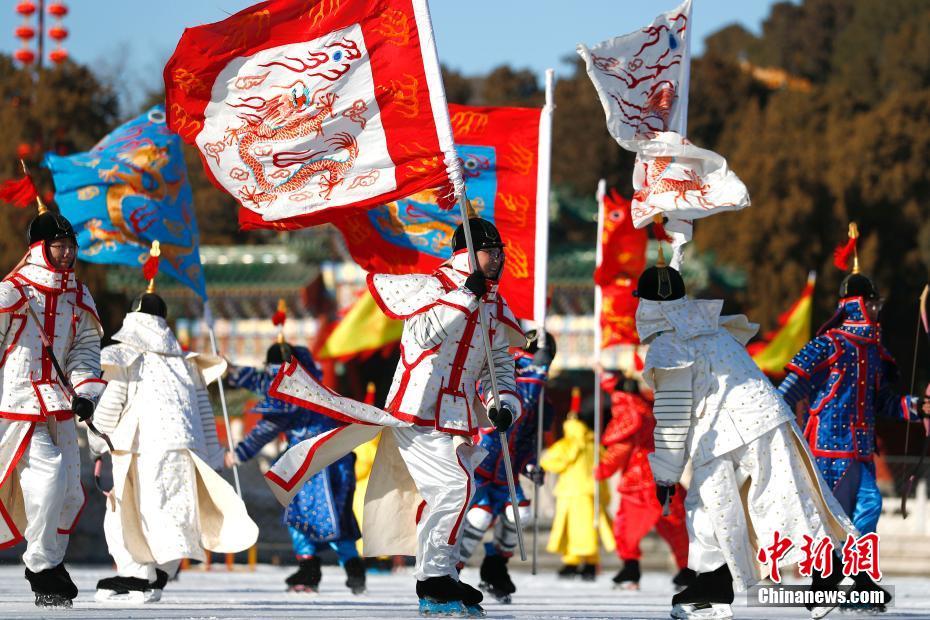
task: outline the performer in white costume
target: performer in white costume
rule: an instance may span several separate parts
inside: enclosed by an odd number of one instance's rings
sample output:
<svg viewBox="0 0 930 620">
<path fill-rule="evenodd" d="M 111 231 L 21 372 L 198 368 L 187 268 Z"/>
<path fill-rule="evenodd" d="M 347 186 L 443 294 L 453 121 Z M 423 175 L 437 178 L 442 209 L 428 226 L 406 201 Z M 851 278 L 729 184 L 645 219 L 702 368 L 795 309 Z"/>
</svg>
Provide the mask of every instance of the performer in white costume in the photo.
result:
<svg viewBox="0 0 930 620">
<path fill-rule="evenodd" d="M 105 384 L 100 378 L 100 339 L 102 331 L 92 297 L 72 269 L 77 250 L 75 234 L 71 224 L 59 214 L 46 211 L 40 201 L 40 214 L 31 222 L 28 232 L 29 251 L 19 265 L 0 283 L 0 417 L 9 423 L 0 444 L 0 548 L 15 545 L 25 538 L 27 547 L 23 556 L 26 577 L 36 597 L 36 606 L 70 606 L 78 591 L 63 564 L 69 538 L 84 505 L 85 495 L 80 480 L 80 461 L 75 416 L 84 421 L 92 416 L 95 402 Z M 43 348 L 43 337 L 51 344 L 52 356 Z M 59 376 L 52 355 L 65 376 Z"/>
<path fill-rule="evenodd" d="M 175 573 L 182 558 L 205 561 L 205 551 L 238 552 L 253 546 L 259 532 L 233 488 L 214 471 L 223 468 L 224 450 L 218 443 L 215 422 L 206 386 L 225 372 L 224 360 L 196 353 L 185 354 L 166 321 L 167 305 L 154 291 L 152 279 L 148 291 L 135 300 L 120 329 L 112 338 L 118 343 L 104 348 L 101 355 L 104 376 L 108 382 L 97 409 L 97 426 L 112 437 L 113 490 L 108 494 L 104 528 L 108 549 L 116 564 L 117 576 L 98 581 L 96 600 L 139 603 L 158 601 L 169 576 Z M 97 457 L 107 450 L 107 446 L 92 436 L 91 450 Z"/>
<path fill-rule="evenodd" d="M 771 544 L 775 533 L 801 543 L 805 534 L 817 539 L 829 536 L 838 550 L 854 528 L 824 483 L 787 405 L 745 350 L 744 346 L 758 328 L 743 316 L 721 316 L 722 300 L 688 300 L 679 272 L 660 263 L 646 270 L 639 279 L 636 295 L 640 298 L 636 319 L 640 339 L 649 346 L 642 377 L 655 392 L 655 452 L 649 456 L 660 502 L 665 506 L 689 459 L 694 473 L 685 502 L 690 543 L 688 566 L 699 574 L 691 585 L 673 597 L 672 618 L 732 618 L 733 585 L 742 590 L 757 583 L 763 577 L 756 554 L 760 546 Z M 800 543 L 778 561 L 779 565 L 797 563 L 802 557 Z"/>
<path fill-rule="evenodd" d="M 363 529 L 365 556 L 416 554 L 417 591 L 424 614 L 480 612 L 481 592 L 458 580 L 459 549 L 464 518 L 475 491 L 474 470 L 485 453 L 471 441 L 479 426 L 509 427 L 521 411 L 509 346 L 525 342 L 518 324 L 496 289 L 496 280 L 504 264 L 503 243 L 492 223 L 476 218 L 469 221 L 480 268 L 469 274 L 463 227 L 455 231 L 452 258 L 431 275 L 369 275 L 369 290 L 387 315 L 406 320 L 401 341 L 401 355 L 385 410 L 340 397 L 320 385 L 294 361 L 284 366 L 269 394 L 352 423 L 292 447 L 266 474 L 278 499 L 286 504 L 307 478 L 352 449 L 378 435 L 383 426 L 391 426 L 391 432 L 382 435 L 366 494 Z M 487 418 L 476 391 L 479 380 L 488 387 L 492 371 L 500 388 L 501 410 L 488 409 Z M 489 369 L 480 331 L 479 306 L 488 319 L 494 367 Z"/>
</svg>

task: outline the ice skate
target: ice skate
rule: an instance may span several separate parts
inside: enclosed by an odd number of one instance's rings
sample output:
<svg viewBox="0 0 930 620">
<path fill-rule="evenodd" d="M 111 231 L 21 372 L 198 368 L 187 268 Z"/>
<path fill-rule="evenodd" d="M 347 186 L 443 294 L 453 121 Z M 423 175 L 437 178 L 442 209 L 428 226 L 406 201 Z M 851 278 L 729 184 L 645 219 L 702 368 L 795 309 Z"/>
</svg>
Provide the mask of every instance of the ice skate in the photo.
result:
<svg viewBox="0 0 930 620">
<path fill-rule="evenodd" d="M 153 584 L 149 602 L 157 602 L 161 600 L 164 588 L 166 587 L 169 577 L 167 573 L 159 569 L 156 569 L 156 578 Z"/>
<path fill-rule="evenodd" d="M 579 567 L 576 565 L 572 565 L 566 564 L 561 566 L 557 573 L 559 579 L 569 580 L 574 579 L 579 576 Z"/>
<path fill-rule="evenodd" d="M 839 606 L 842 611 L 865 612 L 871 614 L 883 613 L 887 611 L 887 604 L 891 601 L 892 597 L 889 591 L 882 588 L 876 583 L 866 574 L 861 573 L 854 576 L 854 586 L 851 591 L 863 593 L 868 592 L 872 593 L 883 592 L 882 599 L 883 602 L 873 603 L 844 603 Z"/>
<path fill-rule="evenodd" d="M 685 620 L 699 619 L 706 620 L 724 620 L 733 617 L 731 606 L 734 596 L 732 578 L 728 566 L 725 564 L 712 572 L 698 574 L 692 583 L 682 591 L 673 596 L 671 617 L 676 619 Z"/>
<path fill-rule="evenodd" d="M 507 558 L 500 555 L 486 555 L 480 567 L 480 577 L 479 588 L 489 594 L 501 603 L 508 604 L 512 601 L 511 595 L 516 592 L 516 588 L 511 579 L 507 567 Z"/>
<path fill-rule="evenodd" d="M 596 581 L 598 566 L 594 564 L 586 564 L 588 563 L 582 565 L 578 572 L 582 581 L 592 582 Z"/>
<path fill-rule="evenodd" d="M 432 577 L 422 581 L 417 581 L 416 592 L 419 599 L 419 614 L 424 617 L 468 617 L 468 612 L 463 599 L 463 592 L 457 581 L 448 576 Z"/>
<path fill-rule="evenodd" d="M 25 575 L 35 596 L 35 606 L 40 607 L 72 607 L 72 600 L 76 598 L 78 591 L 62 563 L 54 567 L 35 573 L 26 568 Z"/>
<path fill-rule="evenodd" d="M 677 593 L 681 591 L 692 583 L 696 577 L 696 573 L 691 569 L 686 567 L 681 569 L 675 576 L 672 581 L 675 587 Z"/>
<path fill-rule="evenodd" d="M 637 591 L 641 588 L 639 584 L 641 574 L 638 560 L 627 560 L 620 571 L 612 579 L 615 589 Z"/>
<path fill-rule="evenodd" d="M 134 604 L 139 605 L 159 600 L 161 595 L 160 588 L 156 599 L 154 587 L 154 582 L 149 582 L 141 578 L 116 576 L 99 580 L 94 598 L 96 602 L 107 603 Z"/>
<path fill-rule="evenodd" d="M 304 593 L 317 593 L 319 590 L 319 584 L 321 580 L 321 567 L 319 558 L 314 556 L 307 559 L 300 560 L 298 570 L 285 580 L 289 592 Z"/>
<path fill-rule="evenodd" d="M 365 567 L 360 557 L 355 557 L 346 561 L 344 567 L 347 577 L 345 584 L 354 595 L 362 594 L 366 592 L 366 574 Z"/>
</svg>

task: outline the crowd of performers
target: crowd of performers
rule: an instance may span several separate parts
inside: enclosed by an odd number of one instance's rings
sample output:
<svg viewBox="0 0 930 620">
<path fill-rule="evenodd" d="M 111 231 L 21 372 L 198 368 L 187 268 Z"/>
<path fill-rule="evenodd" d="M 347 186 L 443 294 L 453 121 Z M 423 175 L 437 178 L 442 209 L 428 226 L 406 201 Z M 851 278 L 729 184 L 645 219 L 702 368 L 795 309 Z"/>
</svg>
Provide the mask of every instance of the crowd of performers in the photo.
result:
<svg viewBox="0 0 930 620">
<path fill-rule="evenodd" d="M 839 550 L 848 534 L 874 533 L 881 509 L 874 462 L 876 415 L 910 421 L 930 416 L 929 400 L 897 393 L 894 360 L 881 343 L 878 317 L 882 302 L 874 283 L 856 269 L 842 283 L 837 313 L 795 357 L 777 389 L 761 372 L 744 348 L 758 327 L 739 316 L 721 315 L 722 301 L 688 299 L 680 274 L 661 260 L 638 278 L 636 328 L 647 349 L 641 384 L 620 374 L 605 375 L 611 415 L 601 444 L 594 447 L 593 407 L 573 407 L 556 442 L 539 456 L 536 444 L 540 427 L 551 427 L 555 411 L 543 395 L 557 347 L 551 334 L 524 332 L 496 288 L 506 249 L 493 224 L 477 217 L 468 222 L 476 253 L 470 258 L 462 225 L 454 232 L 452 257 L 430 275 L 372 275 L 368 287 L 385 314 L 404 320 L 399 361 L 384 408 L 346 398 L 324 387 L 309 351 L 279 339 L 268 350 L 264 368 L 233 366 L 222 358 L 183 351 L 166 320 L 169 310 L 152 285 L 134 301 L 111 345 L 101 350 L 102 329 L 90 291 L 75 276 L 76 237 L 69 221 L 43 209 L 29 226 L 27 254 L 0 284 L 0 415 L 8 425 L 0 443 L 0 546 L 25 541 L 25 575 L 39 606 L 70 606 L 78 592 L 63 563 L 68 540 L 87 497 L 81 487 L 77 421 L 87 423 L 91 455 L 110 453 L 114 484 L 107 496 L 103 531 L 117 574 L 97 583 L 97 601 L 156 602 L 183 558 L 203 560 L 208 552 L 236 552 L 252 547 L 260 533 L 235 490 L 217 471 L 251 459 L 283 433 L 289 448 L 265 475 L 281 504 L 299 568 L 285 582 L 294 591 L 318 591 L 322 575 L 319 551 L 334 550 L 353 594 L 365 592 L 365 569 L 358 542 L 364 532 L 364 556 L 415 556 L 415 592 L 423 615 L 481 616 L 482 589 L 505 603 L 517 592 L 507 566 L 517 547 L 518 526 L 532 523 L 531 503 L 517 484 L 513 501 L 505 467 L 541 486 L 546 472 L 555 476 L 556 509 L 548 550 L 562 556 L 561 578 L 594 579 L 602 546 L 617 552 L 624 565 L 613 581 L 624 590 L 640 587 L 640 541 L 653 528 L 669 545 L 677 567 L 671 613 L 674 618 L 730 618 L 734 592 L 761 582 L 756 541 L 771 540 L 775 532 L 795 540 L 829 538 Z M 261 419 L 231 453 L 218 442 L 207 386 L 219 381 L 256 393 Z M 485 538 L 477 589 L 460 579 L 460 573 Z M 607 513 L 606 480 L 618 473 L 619 509 L 612 520 Z M 834 589 L 844 576 L 813 571 L 812 590 Z M 860 573 L 852 586 L 865 591 L 881 587 Z M 782 566 L 800 561 L 797 547 L 778 560 Z M 811 614 L 820 618 L 833 608 L 817 607 Z"/>
</svg>

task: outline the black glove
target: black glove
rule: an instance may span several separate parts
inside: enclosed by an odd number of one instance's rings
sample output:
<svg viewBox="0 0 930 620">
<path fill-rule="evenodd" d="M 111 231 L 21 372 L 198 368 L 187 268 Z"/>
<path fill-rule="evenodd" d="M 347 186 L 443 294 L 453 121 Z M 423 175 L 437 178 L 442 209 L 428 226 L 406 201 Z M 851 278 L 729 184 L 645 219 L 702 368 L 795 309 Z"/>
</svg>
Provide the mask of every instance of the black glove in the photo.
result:
<svg viewBox="0 0 930 620">
<path fill-rule="evenodd" d="M 531 464 L 526 466 L 525 471 L 526 471 L 525 475 L 537 486 L 543 486 L 545 478 L 545 473 L 543 469 L 537 466 Z"/>
<path fill-rule="evenodd" d="M 656 496 L 660 506 L 664 506 L 670 499 L 675 493 L 675 486 L 673 485 L 668 486 L 659 484 L 657 484 L 656 489 Z"/>
<path fill-rule="evenodd" d="M 71 408 L 73 413 L 79 420 L 84 421 L 92 417 L 95 409 L 95 404 L 90 400 L 86 398 L 78 396 L 75 396 L 71 403 Z"/>
<path fill-rule="evenodd" d="M 492 407 L 488 410 L 488 416 L 497 431 L 504 432 L 511 426 L 514 416 L 509 406 L 503 404 L 500 409 Z"/>
<path fill-rule="evenodd" d="M 551 351 L 548 347 L 543 349 L 538 349 L 533 356 L 533 365 L 541 367 L 547 367 L 553 362 L 553 356 Z"/>
<path fill-rule="evenodd" d="M 483 272 L 479 270 L 476 270 L 467 277 L 464 286 L 476 296 L 480 299 L 487 293 L 487 278 Z"/>
</svg>

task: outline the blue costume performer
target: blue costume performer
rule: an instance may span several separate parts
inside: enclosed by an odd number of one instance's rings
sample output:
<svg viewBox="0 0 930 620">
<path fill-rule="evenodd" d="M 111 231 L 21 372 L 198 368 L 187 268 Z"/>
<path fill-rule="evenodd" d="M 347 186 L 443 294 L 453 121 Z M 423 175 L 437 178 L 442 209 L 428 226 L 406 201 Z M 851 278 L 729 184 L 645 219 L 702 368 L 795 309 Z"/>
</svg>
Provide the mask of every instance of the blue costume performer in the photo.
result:
<svg viewBox="0 0 930 620">
<path fill-rule="evenodd" d="M 798 353 L 786 367 L 787 376 L 778 388 L 792 409 L 800 402 L 808 401 L 804 418 L 804 432 L 821 473 L 841 505 L 861 534 L 875 532 L 881 511 L 882 498 L 876 483 L 874 458 L 876 417 L 881 416 L 912 421 L 930 413 L 926 399 L 900 395 L 897 390 L 898 372 L 893 358 L 882 344 L 878 316 L 882 303 L 870 279 L 859 273 L 857 260 L 852 273 L 842 281 L 837 312 L 818 332 L 817 336 Z"/>
<path fill-rule="evenodd" d="M 481 436 L 480 445 L 488 453 L 475 472 L 476 492 L 465 521 L 460 552 L 461 562 L 466 563 L 489 528 L 494 524 L 494 541 L 485 544 L 485 556 L 480 569 L 480 587 L 502 602 L 509 602 L 516 589 L 508 573 L 507 561 L 513 554 L 517 544 L 517 530 L 513 517 L 500 440 L 497 433 L 492 429 Z M 545 386 L 556 347 L 553 337 L 547 333 L 545 347 L 539 350 L 535 330 L 526 333 L 527 344 L 514 353 L 516 384 L 522 402 L 523 414 L 508 431 L 509 456 L 515 473 L 523 473 L 541 485 L 541 471 L 537 467 L 537 430 L 539 399 Z M 517 483 L 516 490 L 520 520 L 524 526 L 531 522 L 530 501 L 526 498 L 521 486 Z M 552 406 L 544 402 L 544 427 L 552 421 Z"/>
<path fill-rule="evenodd" d="M 285 579 L 290 590 L 317 592 L 321 576 L 320 560 L 317 554 L 318 549 L 328 546 L 336 552 L 347 575 L 346 586 L 357 594 L 365 592 L 365 569 L 356 547 L 356 541 L 362 536 L 351 506 L 355 490 L 354 454 L 351 452 L 309 479 L 285 510 L 284 521 L 288 527 L 299 566 L 298 571 Z M 289 447 L 342 425 L 328 416 L 266 396 L 281 365 L 293 356 L 319 380 L 321 375 L 308 349 L 279 342 L 268 349 L 265 369 L 246 367 L 234 368 L 225 380 L 230 387 L 247 389 L 265 398 L 253 409 L 263 417 L 235 449 L 234 459 L 240 463 L 251 459 L 267 444 L 283 433 L 286 437 Z"/>
</svg>

